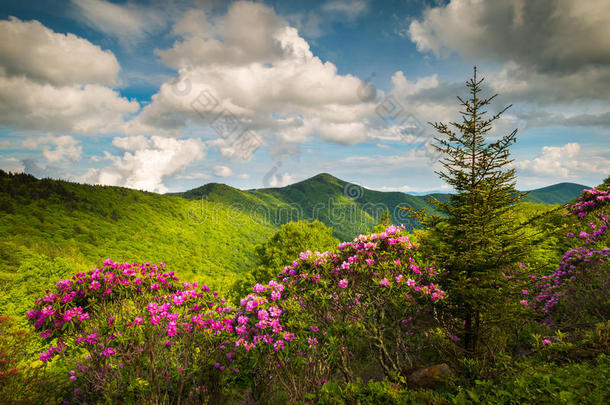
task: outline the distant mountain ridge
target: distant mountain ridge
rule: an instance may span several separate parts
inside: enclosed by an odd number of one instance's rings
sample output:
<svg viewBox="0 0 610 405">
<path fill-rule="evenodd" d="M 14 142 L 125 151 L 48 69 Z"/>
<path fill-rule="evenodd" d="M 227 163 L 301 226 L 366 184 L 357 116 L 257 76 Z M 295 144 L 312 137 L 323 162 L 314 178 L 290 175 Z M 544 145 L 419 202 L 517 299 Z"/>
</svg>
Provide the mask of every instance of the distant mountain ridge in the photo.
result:
<svg viewBox="0 0 610 405">
<path fill-rule="evenodd" d="M 189 199 L 202 199 L 213 202 L 229 204 L 237 209 L 266 217 L 271 223 L 278 225 L 293 220 L 303 219 L 312 220 L 317 219 L 332 227 L 336 237 L 343 240 L 348 240 L 360 233 L 369 231 L 377 222 L 385 209 L 389 210 L 395 223 L 403 223 L 412 229 L 418 225 L 401 207 L 408 207 L 418 210 L 428 207 L 430 196 L 444 201 L 449 197 L 450 193 L 435 193 L 423 195 L 417 195 L 396 191 L 375 191 L 337 178 L 327 173 L 322 173 L 308 179 L 282 187 L 241 190 L 221 183 L 212 183 L 184 192 L 171 194 Z M 587 186 L 571 183 L 561 183 L 529 191 L 524 201 L 548 204 L 563 204 L 577 197 Z"/>
</svg>

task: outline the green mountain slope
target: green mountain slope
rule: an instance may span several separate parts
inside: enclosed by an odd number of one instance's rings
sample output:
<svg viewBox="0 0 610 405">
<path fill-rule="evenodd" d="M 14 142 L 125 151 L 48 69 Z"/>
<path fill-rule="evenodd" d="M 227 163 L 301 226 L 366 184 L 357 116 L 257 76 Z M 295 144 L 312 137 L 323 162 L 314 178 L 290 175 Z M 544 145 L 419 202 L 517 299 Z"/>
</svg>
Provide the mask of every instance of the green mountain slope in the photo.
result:
<svg viewBox="0 0 610 405">
<path fill-rule="evenodd" d="M 397 207 L 401 205 L 420 209 L 426 207 L 426 199 L 397 192 L 382 192 L 366 189 L 323 173 L 298 183 L 279 188 L 240 190 L 227 186 L 212 183 L 177 195 L 189 199 L 196 199 L 205 202 L 222 202 L 251 215 L 266 218 L 268 222 L 274 225 L 280 225 L 289 221 L 303 219 L 311 220 L 317 219 L 333 228 L 333 235 L 343 240 L 350 240 L 361 233 L 370 231 L 377 223 L 385 209 L 389 209 L 396 223 L 404 223 L 412 227 L 416 223 Z"/>
<path fill-rule="evenodd" d="M 564 204 L 577 197 L 578 197 L 583 190 L 590 187 L 572 183 L 560 183 L 550 186 L 530 191 L 524 201 L 549 204 Z"/>
<path fill-rule="evenodd" d="M 254 257 L 254 246 L 264 241 L 276 230 L 275 226 L 241 211 L 232 209 L 225 204 L 211 201 L 202 202 L 115 187 L 92 186 L 48 179 L 40 180 L 28 175 L 10 175 L 0 170 L 0 307 L 0 311 L 15 312 L 21 304 L 19 298 L 28 301 L 30 292 L 38 294 L 46 288 L 46 280 L 99 266 L 106 257 L 118 261 L 138 261 L 165 262 L 171 270 L 179 272 L 181 279 L 193 279 L 209 283 L 217 288 L 230 285 L 239 274 L 251 267 Z M 11 291 L 11 302 L 2 299 L 6 291 Z"/>
<path fill-rule="evenodd" d="M 271 224 L 280 225 L 291 220 L 306 219 L 310 220 L 317 219 L 333 228 L 333 235 L 342 240 L 350 240 L 360 233 L 371 231 L 385 209 L 389 210 L 395 223 L 402 223 L 412 228 L 418 225 L 401 207 L 408 207 L 418 210 L 429 207 L 427 202 L 433 197 L 445 201 L 450 194 L 436 193 L 430 195 L 416 196 L 400 192 L 384 192 L 371 190 L 346 182 L 326 173 L 322 173 L 304 181 L 283 187 L 246 190 L 241 190 L 225 185 L 213 183 L 176 195 L 189 199 L 198 199 L 202 201 L 222 202 L 250 215 L 262 216 Z M 549 187 L 530 191 L 524 201 L 549 204 L 565 203 L 578 196 L 586 186 L 570 183 L 562 183 Z"/>
</svg>

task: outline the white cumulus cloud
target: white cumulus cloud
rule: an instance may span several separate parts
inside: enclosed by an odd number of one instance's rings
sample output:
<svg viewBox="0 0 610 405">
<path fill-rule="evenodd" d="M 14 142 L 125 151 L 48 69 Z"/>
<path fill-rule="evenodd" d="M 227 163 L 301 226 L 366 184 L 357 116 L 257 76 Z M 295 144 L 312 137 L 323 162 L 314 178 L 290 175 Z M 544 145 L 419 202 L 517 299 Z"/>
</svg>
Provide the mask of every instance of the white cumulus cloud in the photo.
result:
<svg viewBox="0 0 610 405">
<path fill-rule="evenodd" d="M 582 153 L 580 143 L 573 142 L 560 146 L 546 146 L 542 147 L 539 155 L 532 159 L 519 161 L 514 163 L 515 167 L 521 171 L 526 175 L 532 175 L 547 176 L 553 178 L 562 178 L 567 179 L 575 177 L 579 175 L 585 175 L 593 173 L 605 175 L 610 172 L 610 160 L 607 158 L 609 150 L 601 151 L 601 154 L 593 153 Z"/>
<path fill-rule="evenodd" d="M 231 176 L 233 172 L 232 173 L 232 169 L 227 166 L 218 165 L 213 167 L 213 172 L 215 176 L 220 177 L 227 177 Z"/>
<path fill-rule="evenodd" d="M 18 128 L 51 131 L 65 131 L 79 133 L 94 133 L 115 131 L 121 128 L 125 116 L 138 111 L 140 105 L 123 97 L 110 87 L 116 83 L 119 65 L 112 52 L 103 50 L 85 39 L 69 34 L 57 34 L 37 21 L 24 22 L 16 18 L 0 21 L 0 70 L 0 124 Z"/>
<path fill-rule="evenodd" d="M 332 62 L 324 62 L 313 54 L 308 44 L 288 22 L 279 16 L 270 8 L 262 4 L 242 1 L 230 4 L 226 15 L 212 19 L 202 12 L 191 12 L 177 22 L 173 32 L 181 35 L 171 48 L 157 51 L 163 62 L 178 71 L 178 78 L 164 84 L 138 117 L 130 123 L 129 131 L 134 134 L 166 131 L 173 133 L 191 124 L 217 126 L 219 114 L 233 122 L 226 125 L 250 129 L 265 137 L 276 137 L 282 141 L 299 142 L 315 137 L 342 144 L 352 144 L 365 140 L 365 132 L 362 128 L 373 115 L 375 104 L 370 100 L 360 98 L 363 81 L 352 75 L 340 75 Z"/>
<path fill-rule="evenodd" d="M 163 184 L 164 178 L 183 172 L 192 162 L 203 159 L 205 155 L 205 145 L 200 139 L 178 139 L 152 136 L 144 149 L 125 151 L 122 157 L 118 156 L 106 155 L 113 162 L 110 166 L 100 169 L 90 169 L 82 179 L 86 181 L 100 184 L 120 186 L 163 193 L 169 189 Z M 116 140 L 113 144 L 131 148 L 141 143 L 141 139 L 131 140 L 122 139 Z"/>
</svg>

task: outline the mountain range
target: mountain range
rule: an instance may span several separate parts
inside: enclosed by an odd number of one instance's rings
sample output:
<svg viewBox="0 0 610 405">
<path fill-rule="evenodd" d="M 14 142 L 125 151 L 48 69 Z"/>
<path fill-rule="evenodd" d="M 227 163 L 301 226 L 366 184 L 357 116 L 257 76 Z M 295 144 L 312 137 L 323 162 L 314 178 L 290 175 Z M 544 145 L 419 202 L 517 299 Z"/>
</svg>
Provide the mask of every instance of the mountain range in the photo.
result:
<svg viewBox="0 0 610 405">
<path fill-rule="evenodd" d="M 369 231 L 378 222 L 385 209 L 389 210 L 395 224 L 401 223 L 412 229 L 418 225 L 402 207 L 418 210 L 428 207 L 431 197 L 443 201 L 449 198 L 449 193 L 434 193 L 422 195 L 414 195 L 402 192 L 375 191 L 337 178 L 327 173 L 321 173 L 311 178 L 283 187 L 241 190 L 219 183 L 211 183 L 180 193 L 170 194 L 192 200 L 220 203 L 231 206 L 236 210 L 264 217 L 271 224 L 280 225 L 291 220 L 305 219 L 310 220 L 317 219 L 333 228 L 334 235 L 342 240 L 350 240 L 360 233 Z M 529 191 L 523 201 L 548 204 L 564 204 L 578 196 L 587 186 L 571 183 L 560 183 L 546 187 Z"/>
</svg>

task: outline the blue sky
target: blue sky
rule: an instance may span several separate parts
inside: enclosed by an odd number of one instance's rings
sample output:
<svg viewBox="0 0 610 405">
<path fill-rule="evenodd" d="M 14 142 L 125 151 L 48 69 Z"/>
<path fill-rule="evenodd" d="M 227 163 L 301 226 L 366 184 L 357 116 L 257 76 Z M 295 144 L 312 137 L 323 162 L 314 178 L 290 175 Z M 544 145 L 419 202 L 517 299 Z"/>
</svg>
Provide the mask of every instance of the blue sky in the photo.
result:
<svg viewBox="0 0 610 405">
<path fill-rule="evenodd" d="M 521 190 L 567 181 L 596 186 L 610 173 L 610 9 L 604 0 L 530 2 L 511 0 L 501 2 L 404 0 L 400 1 L 334 0 L 301 2 L 143 1 L 72 0 L 62 1 L 0 2 L 0 163 L 1 169 L 90 183 L 116 185 L 159 192 L 179 191 L 218 181 L 244 189 L 291 184 L 322 172 L 375 189 L 419 192 L 447 189 L 434 172 L 439 166 L 430 145 L 434 132 L 427 122 L 457 119 L 457 95 L 465 95 L 465 84 L 475 64 L 486 79 L 488 94 L 501 93 L 491 111 L 513 104 L 491 134 L 495 137 L 519 128 L 518 142 L 512 150 Z"/>
</svg>

